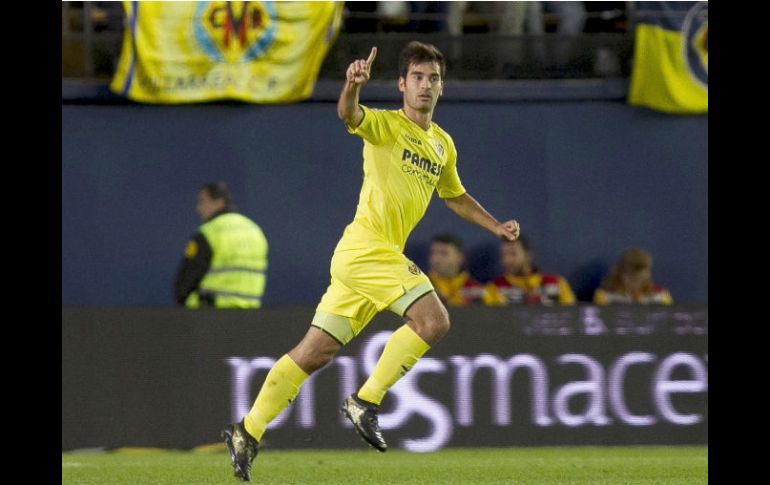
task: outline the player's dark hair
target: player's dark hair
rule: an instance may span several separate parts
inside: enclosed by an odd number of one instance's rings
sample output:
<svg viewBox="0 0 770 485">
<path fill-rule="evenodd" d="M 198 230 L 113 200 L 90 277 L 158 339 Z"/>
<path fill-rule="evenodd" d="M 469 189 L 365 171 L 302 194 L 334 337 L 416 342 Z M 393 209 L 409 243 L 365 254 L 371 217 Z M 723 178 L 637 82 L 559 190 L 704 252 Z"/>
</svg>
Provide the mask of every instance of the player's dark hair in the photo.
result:
<svg viewBox="0 0 770 485">
<path fill-rule="evenodd" d="M 463 246 L 461 240 L 457 237 L 452 234 L 448 233 L 442 233 L 433 236 L 432 242 L 436 242 L 453 245 L 461 252 L 463 252 Z"/>
<path fill-rule="evenodd" d="M 226 183 L 221 181 L 217 182 L 211 182 L 202 186 L 200 190 L 205 190 L 212 199 L 219 200 L 224 200 L 226 210 L 233 210 L 232 198 L 230 192 Z"/>
<path fill-rule="evenodd" d="M 440 67 L 441 81 L 445 79 L 446 66 L 443 54 L 434 45 L 424 43 L 417 41 L 412 41 L 406 45 L 399 55 L 399 76 L 406 79 L 410 64 L 419 64 L 427 62 L 437 62 Z"/>
</svg>

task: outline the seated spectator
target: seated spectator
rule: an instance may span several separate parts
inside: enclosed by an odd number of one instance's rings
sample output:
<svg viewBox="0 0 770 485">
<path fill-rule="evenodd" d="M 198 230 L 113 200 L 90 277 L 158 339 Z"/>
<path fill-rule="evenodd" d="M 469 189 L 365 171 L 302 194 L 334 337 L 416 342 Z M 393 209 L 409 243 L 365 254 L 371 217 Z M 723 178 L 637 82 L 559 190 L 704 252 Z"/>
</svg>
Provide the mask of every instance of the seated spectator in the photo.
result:
<svg viewBox="0 0 770 485">
<path fill-rule="evenodd" d="M 450 234 L 440 234 L 433 237 L 429 253 L 429 268 L 428 275 L 440 299 L 448 306 L 463 306 L 483 302 L 485 291 L 483 285 L 471 277 L 464 267 L 465 260 L 461 241 L 456 237 Z"/>
<path fill-rule="evenodd" d="M 651 275 L 652 257 L 647 251 L 636 248 L 630 248 L 624 252 L 621 258 L 614 264 L 609 273 L 604 279 L 594 295 L 593 301 L 597 304 L 604 305 L 616 303 L 658 304 L 671 305 L 672 298 L 668 290 L 653 283 Z"/>
<path fill-rule="evenodd" d="M 575 304 L 576 300 L 568 282 L 561 275 L 548 273 L 540 273 L 538 269 L 533 263 L 533 253 L 527 240 L 521 236 L 516 241 L 500 243 L 500 260 L 504 273 L 496 278 L 487 285 L 487 289 L 493 296 L 488 303 L 495 305 L 514 304 L 522 303 L 551 305 L 556 304 L 568 305 Z"/>
</svg>

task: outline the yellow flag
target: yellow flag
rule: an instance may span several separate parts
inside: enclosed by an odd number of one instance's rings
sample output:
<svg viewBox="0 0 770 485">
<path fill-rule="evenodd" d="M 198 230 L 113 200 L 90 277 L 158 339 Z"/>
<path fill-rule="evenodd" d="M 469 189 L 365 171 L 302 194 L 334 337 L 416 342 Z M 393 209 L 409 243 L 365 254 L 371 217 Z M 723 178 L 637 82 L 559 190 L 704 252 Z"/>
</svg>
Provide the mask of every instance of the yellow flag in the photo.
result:
<svg viewBox="0 0 770 485">
<path fill-rule="evenodd" d="M 135 101 L 154 103 L 185 103 L 229 99 L 257 103 L 294 102 L 304 100 L 311 95 L 322 62 L 339 31 L 343 2 L 256 2 L 250 1 L 228 2 L 144 2 L 123 2 L 127 21 L 119 65 L 110 86 L 112 91 Z"/>
<path fill-rule="evenodd" d="M 672 114 L 699 114 L 708 112 L 708 2 L 665 2 L 637 2 L 640 16 L 635 32 L 634 60 L 628 98 L 628 104 L 647 107 Z"/>
</svg>

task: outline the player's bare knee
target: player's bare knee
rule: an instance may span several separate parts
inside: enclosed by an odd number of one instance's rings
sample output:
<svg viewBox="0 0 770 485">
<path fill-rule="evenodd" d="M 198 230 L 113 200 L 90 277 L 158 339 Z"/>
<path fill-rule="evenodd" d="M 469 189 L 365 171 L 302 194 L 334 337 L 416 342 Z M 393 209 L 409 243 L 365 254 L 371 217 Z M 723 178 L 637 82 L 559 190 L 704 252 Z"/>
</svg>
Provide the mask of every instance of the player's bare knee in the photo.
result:
<svg viewBox="0 0 770 485">
<path fill-rule="evenodd" d="M 289 353 L 289 355 L 305 373 L 310 374 L 322 368 L 332 360 L 334 353 L 332 352 L 323 352 L 317 349 L 309 349 L 298 346 Z"/>
<path fill-rule="evenodd" d="M 432 345 L 442 338 L 448 331 L 450 327 L 449 317 L 446 309 L 442 308 L 441 309 L 419 318 L 414 319 L 409 322 L 411 328 L 424 340 L 429 344 Z"/>
<path fill-rule="evenodd" d="M 333 348 L 322 348 L 308 344 L 305 340 L 289 352 L 289 355 L 305 373 L 310 374 L 320 369 L 329 363 L 333 359 L 337 349 Z"/>
<path fill-rule="evenodd" d="M 333 358 L 334 352 L 318 350 L 311 355 L 309 359 L 309 363 L 313 371 L 318 370 L 327 365 Z"/>
</svg>

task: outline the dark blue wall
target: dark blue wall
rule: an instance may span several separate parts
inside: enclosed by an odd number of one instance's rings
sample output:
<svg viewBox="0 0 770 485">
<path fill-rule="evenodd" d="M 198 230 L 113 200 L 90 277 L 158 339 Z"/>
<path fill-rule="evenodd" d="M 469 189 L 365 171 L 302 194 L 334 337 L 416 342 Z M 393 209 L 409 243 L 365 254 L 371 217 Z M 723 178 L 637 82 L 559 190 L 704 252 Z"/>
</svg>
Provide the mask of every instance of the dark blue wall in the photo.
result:
<svg viewBox="0 0 770 485">
<path fill-rule="evenodd" d="M 328 284 L 328 263 L 335 244 L 354 213 L 362 175 L 361 140 L 346 133 L 331 103 L 307 103 L 285 106 L 223 105 L 163 107 L 157 106 L 62 106 L 62 300 L 64 305 L 171 305 L 173 278 L 185 244 L 199 223 L 194 208 L 198 186 L 219 178 L 229 183 L 240 210 L 261 225 L 271 245 L 265 304 L 315 304 Z M 564 273 L 581 297 L 588 299 L 600 276 L 625 247 L 636 245 L 650 250 L 655 257 L 654 276 L 680 302 L 707 302 L 708 262 L 707 249 L 708 118 L 668 116 L 614 102 L 526 103 L 442 103 L 434 119 L 453 136 L 459 152 L 458 167 L 465 186 L 498 219 L 516 217 L 534 247 L 536 262 L 543 270 Z M 496 242 L 490 234 L 455 217 L 437 197 L 411 237 L 406 253 L 424 268 L 427 243 L 434 232 L 452 231 L 461 236 L 470 250 L 470 268 L 481 279 L 493 276 Z M 370 104 L 374 107 L 398 107 L 398 103 Z"/>
</svg>

